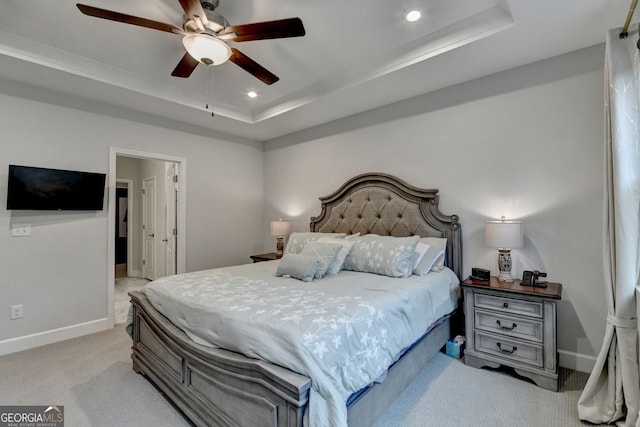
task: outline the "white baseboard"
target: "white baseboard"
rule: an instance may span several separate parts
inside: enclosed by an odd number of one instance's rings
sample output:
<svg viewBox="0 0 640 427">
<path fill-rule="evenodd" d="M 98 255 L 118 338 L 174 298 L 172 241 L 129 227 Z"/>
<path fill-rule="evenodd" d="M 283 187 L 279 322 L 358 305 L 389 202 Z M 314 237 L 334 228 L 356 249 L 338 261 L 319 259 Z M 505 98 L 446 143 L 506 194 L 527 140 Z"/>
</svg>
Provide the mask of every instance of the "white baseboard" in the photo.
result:
<svg viewBox="0 0 640 427">
<path fill-rule="evenodd" d="M 590 373 L 594 368 L 597 357 L 567 351 L 563 350 L 558 350 L 559 356 L 559 366 L 582 372 Z"/>
<path fill-rule="evenodd" d="M 33 334 L 0 341 L 0 356 L 38 347 L 45 345 L 70 339 L 106 330 L 112 327 L 109 323 L 107 318 L 103 318 L 88 322 Z"/>
</svg>

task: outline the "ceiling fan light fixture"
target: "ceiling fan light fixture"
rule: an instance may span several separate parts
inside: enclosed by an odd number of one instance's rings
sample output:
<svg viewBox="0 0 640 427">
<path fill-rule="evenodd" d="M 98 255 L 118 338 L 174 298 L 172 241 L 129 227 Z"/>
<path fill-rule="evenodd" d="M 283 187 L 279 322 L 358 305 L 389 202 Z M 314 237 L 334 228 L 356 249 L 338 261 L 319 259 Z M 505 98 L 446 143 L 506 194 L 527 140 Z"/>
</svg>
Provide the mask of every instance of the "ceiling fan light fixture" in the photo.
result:
<svg viewBox="0 0 640 427">
<path fill-rule="evenodd" d="M 224 42 L 211 35 L 204 33 L 200 33 L 196 34 L 188 34 L 183 39 L 183 44 L 188 53 L 196 60 L 206 65 L 220 65 L 228 60 L 232 53 L 230 47 Z"/>
</svg>

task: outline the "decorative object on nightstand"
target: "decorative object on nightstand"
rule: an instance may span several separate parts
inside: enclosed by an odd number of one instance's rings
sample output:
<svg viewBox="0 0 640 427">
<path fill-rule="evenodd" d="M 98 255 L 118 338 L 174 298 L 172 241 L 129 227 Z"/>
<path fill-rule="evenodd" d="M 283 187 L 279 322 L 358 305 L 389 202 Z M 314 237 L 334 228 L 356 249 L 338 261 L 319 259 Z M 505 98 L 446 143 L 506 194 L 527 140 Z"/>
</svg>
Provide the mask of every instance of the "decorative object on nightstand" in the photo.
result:
<svg viewBox="0 0 640 427">
<path fill-rule="evenodd" d="M 253 260 L 253 264 L 254 263 L 265 261 L 269 261 L 278 259 L 277 255 L 274 251 L 270 253 L 266 253 L 262 254 L 252 255 L 249 257 Z"/>
<path fill-rule="evenodd" d="M 486 269 L 473 267 L 475 268 L 472 268 L 472 273 L 470 277 L 472 280 L 486 282 L 487 284 L 490 280 L 490 271 Z"/>
<path fill-rule="evenodd" d="M 523 278 L 521 282 L 521 286 L 522 285 L 546 288 L 548 282 L 539 280 L 540 277 L 546 277 L 547 275 L 546 273 L 536 270 L 532 271 L 526 270 L 523 273 Z"/>
<path fill-rule="evenodd" d="M 518 221 L 506 221 L 504 215 L 500 221 L 485 221 L 485 245 L 498 249 L 498 259 L 499 273 L 498 280 L 508 282 L 513 282 L 513 278 L 511 274 L 512 261 L 511 256 L 511 249 L 521 248 L 523 243 L 523 234 L 522 223 Z"/>
<path fill-rule="evenodd" d="M 289 221 L 283 221 L 281 218 L 277 221 L 271 221 L 271 235 L 276 238 L 277 247 L 276 254 L 277 258 L 281 258 L 283 254 L 284 246 L 284 237 L 288 236 L 291 232 L 291 225 Z"/>
<path fill-rule="evenodd" d="M 502 365 L 511 367 L 520 375 L 531 379 L 540 387 L 554 391 L 558 391 L 557 314 L 557 302 L 561 299 L 562 285 L 558 283 L 547 282 L 547 288 L 542 288 L 522 285 L 518 279 L 512 282 L 498 281 L 496 277 L 492 277 L 489 284 L 468 279 L 463 282 L 466 337 L 465 364 L 478 368 L 485 366 L 496 368 Z"/>
</svg>

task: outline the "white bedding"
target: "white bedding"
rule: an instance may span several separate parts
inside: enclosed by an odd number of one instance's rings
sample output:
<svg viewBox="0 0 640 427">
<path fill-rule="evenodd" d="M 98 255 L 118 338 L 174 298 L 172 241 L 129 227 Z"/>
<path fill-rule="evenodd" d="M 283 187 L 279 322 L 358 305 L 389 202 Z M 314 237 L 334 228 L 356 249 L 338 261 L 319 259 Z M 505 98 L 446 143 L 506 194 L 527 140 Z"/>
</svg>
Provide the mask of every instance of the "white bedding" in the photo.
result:
<svg viewBox="0 0 640 427">
<path fill-rule="evenodd" d="M 308 283 L 289 278 L 274 276 L 279 260 L 183 274 L 159 279 L 144 287 L 144 292 L 156 309 L 198 343 L 235 351 L 250 357 L 263 359 L 311 378 L 312 384 L 305 422 L 310 427 L 347 426 L 346 401 L 350 395 L 380 377 L 401 351 L 421 337 L 433 322 L 456 309 L 459 280 L 450 269 L 407 278 L 391 278 L 374 274 L 345 271 Z"/>
</svg>

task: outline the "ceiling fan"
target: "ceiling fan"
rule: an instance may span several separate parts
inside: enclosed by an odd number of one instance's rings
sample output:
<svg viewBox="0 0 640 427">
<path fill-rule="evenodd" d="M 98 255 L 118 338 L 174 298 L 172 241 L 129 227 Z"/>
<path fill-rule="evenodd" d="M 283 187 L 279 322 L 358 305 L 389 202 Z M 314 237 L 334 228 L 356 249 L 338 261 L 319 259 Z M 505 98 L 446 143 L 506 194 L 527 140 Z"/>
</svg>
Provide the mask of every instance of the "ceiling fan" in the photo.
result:
<svg viewBox="0 0 640 427">
<path fill-rule="evenodd" d="M 82 4 L 76 5 L 83 14 L 95 17 L 182 35 L 186 52 L 170 75 L 185 78 L 190 76 L 199 63 L 207 65 L 219 65 L 229 60 L 269 86 L 280 79 L 275 75 L 238 50 L 229 46 L 228 42 L 236 42 L 305 36 L 305 31 L 301 18 L 294 18 L 231 26 L 224 17 L 215 12 L 220 0 L 179 0 L 185 15 L 182 27 Z"/>
</svg>

